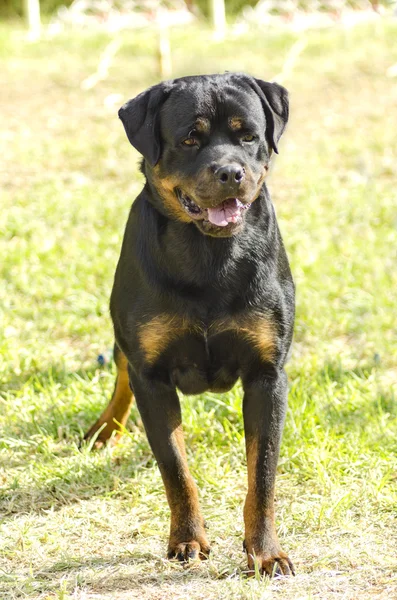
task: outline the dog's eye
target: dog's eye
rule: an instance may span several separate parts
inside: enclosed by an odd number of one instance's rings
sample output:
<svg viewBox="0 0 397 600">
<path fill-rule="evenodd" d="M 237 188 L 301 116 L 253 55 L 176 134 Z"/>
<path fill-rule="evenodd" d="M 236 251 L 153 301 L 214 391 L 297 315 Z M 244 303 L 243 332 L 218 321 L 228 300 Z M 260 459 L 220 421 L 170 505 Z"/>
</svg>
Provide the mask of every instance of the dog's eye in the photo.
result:
<svg viewBox="0 0 397 600">
<path fill-rule="evenodd" d="M 188 146 L 193 146 L 198 145 L 198 140 L 193 137 L 189 137 L 182 141 L 182 143 L 183 145 Z"/>
<path fill-rule="evenodd" d="M 246 135 L 241 138 L 243 142 L 253 142 L 256 138 L 256 136 L 252 135 Z"/>
<path fill-rule="evenodd" d="M 197 130 L 193 128 L 189 132 L 188 137 L 181 141 L 182 145 L 190 147 L 197 146 L 199 146 L 199 141 L 197 135 Z"/>
</svg>

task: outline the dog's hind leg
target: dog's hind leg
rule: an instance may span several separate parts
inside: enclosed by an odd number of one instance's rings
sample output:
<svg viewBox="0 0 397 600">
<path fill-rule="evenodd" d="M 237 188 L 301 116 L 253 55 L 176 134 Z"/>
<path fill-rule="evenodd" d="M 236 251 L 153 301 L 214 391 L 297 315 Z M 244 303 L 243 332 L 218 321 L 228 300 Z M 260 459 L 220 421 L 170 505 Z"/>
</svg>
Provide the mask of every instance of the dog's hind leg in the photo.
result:
<svg viewBox="0 0 397 600">
<path fill-rule="evenodd" d="M 112 439 L 116 441 L 122 433 L 120 430 L 120 425 L 125 426 L 130 412 L 133 399 L 133 395 L 129 384 L 128 367 L 128 362 L 123 352 L 122 352 L 115 343 L 114 350 L 114 358 L 117 368 L 117 376 L 114 391 L 111 399 L 108 405 L 96 422 L 84 436 L 84 440 L 89 440 L 99 431 L 94 447 L 99 448 L 110 439 L 115 430 L 116 434 Z"/>
</svg>

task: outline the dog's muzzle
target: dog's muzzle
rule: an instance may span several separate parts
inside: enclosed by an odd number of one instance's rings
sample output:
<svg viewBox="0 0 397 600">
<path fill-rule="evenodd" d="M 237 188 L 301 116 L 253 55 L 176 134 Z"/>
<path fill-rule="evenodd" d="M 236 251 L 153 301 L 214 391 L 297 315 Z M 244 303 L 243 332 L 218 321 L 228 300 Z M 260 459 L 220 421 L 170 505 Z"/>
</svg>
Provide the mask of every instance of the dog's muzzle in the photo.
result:
<svg viewBox="0 0 397 600">
<path fill-rule="evenodd" d="M 200 220 L 207 221 L 212 224 L 219 227 L 225 227 L 231 224 L 239 224 L 242 220 L 244 212 L 249 209 L 252 203 L 243 203 L 237 198 L 228 198 L 214 207 L 206 208 L 201 207 L 193 201 L 190 197 L 185 194 L 178 188 L 176 191 L 178 197 L 182 205 L 185 210 L 193 220 Z"/>
</svg>

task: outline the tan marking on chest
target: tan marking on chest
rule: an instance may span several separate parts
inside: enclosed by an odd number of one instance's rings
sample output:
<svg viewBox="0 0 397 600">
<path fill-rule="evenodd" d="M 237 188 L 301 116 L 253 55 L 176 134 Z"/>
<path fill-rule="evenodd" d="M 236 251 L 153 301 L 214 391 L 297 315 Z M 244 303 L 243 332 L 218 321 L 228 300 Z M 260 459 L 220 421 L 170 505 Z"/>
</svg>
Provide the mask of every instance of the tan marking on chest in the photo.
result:
<svg viewBox="0 0 397 600">
<path fill-rule="evenodd" d="M 204 327 L 202 323 L 192 321 L 181 316 L 163 313 L 139 326 L 138 336 L 140 345 L 147 361 L 153 363 L 167 348 L 170 344 L 188 334 L 204 335 Z M 215 321 L 208 328 L 208 336 L 230 331 L 247 340 L 256 350 L 263 361 L 268 362 L 274 360 L 276 352 L 276 342 L 277 338 L 275 324 L 268 315 L 250 313 L 252 314 Z"/>
<path fill-rule="evenodd" d="M 172 342 L 189 333 L 203 333 L 202 327 L 198 324 L 193 323 L 184 317 L 163 313 L 153 318 L 149 321 L 139 326 L 138 337 L 140 345 L 144 353 L 146 360 L 151 363 L 155 361 L 166 349 Z"/>
<path fill-rule="evenodd" d="M 216 321 L 210 328 L 211 333 L 219 333 L 227 331 L 234 331 L 237 335 L 246 339 L 257 351 L 263 361 L 268 362 L 274 360 L 276 352 L 276 344 L 277 340 L 276 329 L 274 322 L 270 317 L 262 314 L 253 313 L 243 316 L 239 315 L 229 319 L 225 319 L 221 321 Z"/>
</svg>

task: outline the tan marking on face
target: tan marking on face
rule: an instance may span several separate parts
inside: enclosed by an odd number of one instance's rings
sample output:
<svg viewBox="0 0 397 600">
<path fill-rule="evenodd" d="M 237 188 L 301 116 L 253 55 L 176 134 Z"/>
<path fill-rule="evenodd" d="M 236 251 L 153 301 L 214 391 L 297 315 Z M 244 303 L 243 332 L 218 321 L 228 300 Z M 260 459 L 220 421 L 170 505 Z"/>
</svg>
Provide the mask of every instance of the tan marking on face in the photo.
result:
<svg viewBox="0 0 397 600">
<path fill-rule="evenodd" d="M 233 318 L 215 322 L 211 327 L 215 334 L 230 330 L 243 337 L 253 345 L 264 362 L 270 362 L 274 360 L 276 351 L 276 331 L 274 323 L 269 316 L 254 313 L 247 316 L 238 316 Z"/>
<path fill-rule="evenodd" d="M 267 163 L 263 166 L 263 170 L 259 178 L 258 183 L 260 185 L 264 184 L 263 183 L 263 182 L 268 174 L 269 170 L 269 163 Z"/>
<path fill-rule="evenodd" d="M 211 128 L 210 121 L 207 119 L 201 117 L 196 120 L 195 124 L 195 128 L 198 132 L 203 133 L 209 133 Z"/>
<path fill-rule="evenodd" d="M 230 117 L 228 120 L 228 124 L 230 128 L 234 131 L 237 131 L 241 129 L 243 125 L 242 119 L 241 119 L 238 117 Z"/>
<path fill-rule="evenodd" d="M 157 164 L 152 171 L 152 181 L 164 203 L 164 205 L 169 214 L 177 220 L 183 222 L 188 223 L 193 222 L 181 205 L 174 191 L 176 187 L 184 187 L 180 185 L 180 181 L 177 177 L 167 176 L 164 177 L 160 175 L 160 168 Z"/>
<path fill-rule="evenodd" d="M 155 317 L 148 322 L 139 326 L 138 338 L 146 359 L 150 363 L 154 362 L 166 349 L 172 342 L 188 333 L 195 333 L 202 332 L 200 325 L 195 324 L 180 316 L 163 313 Z"/>
<path fill-rule="evenodd" d="M 257 199 L 261 191 L 264 182 L 267 176 L 269 169 L 269 164 L 265 164 L 267 165 L 264 165 L 263 169 L 257 181 L 257 188 L 254 199 Z"/>
</svg>

